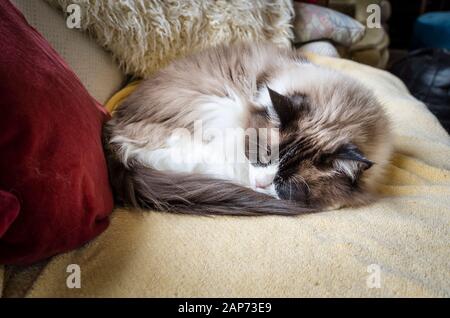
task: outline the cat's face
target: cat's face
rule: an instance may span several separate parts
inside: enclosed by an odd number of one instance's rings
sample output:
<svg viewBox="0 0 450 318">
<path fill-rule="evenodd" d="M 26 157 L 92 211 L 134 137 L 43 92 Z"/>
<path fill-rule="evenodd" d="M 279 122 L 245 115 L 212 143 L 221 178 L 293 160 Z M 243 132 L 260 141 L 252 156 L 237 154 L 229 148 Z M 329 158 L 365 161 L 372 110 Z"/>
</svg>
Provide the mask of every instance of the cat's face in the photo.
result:
<svg viewBox="0 0 450 318">
<path fill-rule="evenodd" d="M 272 182 L 276 192 L 281 199 L 298 201 L 311 207 L 330 208 L 355 205 L 365 203 L 371 198 L 366 185 L 370 169 L 375 163 L 370 158 L 377 158 L 376 152 L 385 122 L 384 114 L 371 93 L 361 87 L 354 87 L 350 85 L 338 85 L 334 87 L 324 88 L 306 94 L 295 92 L 282 95 L 268 87 L 269 96 L 279 121 L 279 154 L 277 162 L 277 171 Z"/>
</svg>

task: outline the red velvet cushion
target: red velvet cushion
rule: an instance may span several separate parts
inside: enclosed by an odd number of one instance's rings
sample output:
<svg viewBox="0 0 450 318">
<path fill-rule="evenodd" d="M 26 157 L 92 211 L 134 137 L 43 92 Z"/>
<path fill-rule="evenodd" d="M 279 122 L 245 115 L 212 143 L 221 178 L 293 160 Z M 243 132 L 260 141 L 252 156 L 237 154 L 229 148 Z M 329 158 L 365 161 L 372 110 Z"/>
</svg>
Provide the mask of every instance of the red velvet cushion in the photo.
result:
<svg viewBox="0 0 450 318">
<path fill-rule="evenodd" d="M 108 226 L 108 216 L 112 210 L 113 203 L 101 141 L 101 124 L 108 118 L 107 114 L 88 93 L 76 76 L 42 36 L 28 24 L 22 14 L 8 1 L 1 0 L 0 8 L 0 191 L 0 263 L 27 264 L 79 247 L 102 232 Z"/>
</svg>

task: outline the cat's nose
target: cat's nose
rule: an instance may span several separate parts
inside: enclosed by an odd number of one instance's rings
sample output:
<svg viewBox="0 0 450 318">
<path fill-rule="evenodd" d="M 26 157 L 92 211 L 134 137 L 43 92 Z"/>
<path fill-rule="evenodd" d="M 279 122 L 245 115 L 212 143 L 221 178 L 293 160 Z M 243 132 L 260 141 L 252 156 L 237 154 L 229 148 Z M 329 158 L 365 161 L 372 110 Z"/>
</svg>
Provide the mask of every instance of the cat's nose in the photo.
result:
<svg viewBox="0 0 450 318">
<path fill-rule="evenodd" d="M 275 166 L 269 166 L 263 167 L 250 165 L 249 170 L 250 185 L 254 187 L 255 188 L 260 188 L 264 189 L 270 186 L 272 183 L 274 179 L 277 172 L 277 167 Z"/>
<path fill-rule="evenodd" d="M 268 187 L 271 183 L 256 182 L 256 188 L 259 188 L 264 189 Z"/>
<path fill-rule="evenodd" d="M 267 174 L 265 174 L 256 176 L 255 181 L 255 186 L 258 188 L 266 188 L 272 184 L 275 174 L 269 173 Z"/>
</svg>

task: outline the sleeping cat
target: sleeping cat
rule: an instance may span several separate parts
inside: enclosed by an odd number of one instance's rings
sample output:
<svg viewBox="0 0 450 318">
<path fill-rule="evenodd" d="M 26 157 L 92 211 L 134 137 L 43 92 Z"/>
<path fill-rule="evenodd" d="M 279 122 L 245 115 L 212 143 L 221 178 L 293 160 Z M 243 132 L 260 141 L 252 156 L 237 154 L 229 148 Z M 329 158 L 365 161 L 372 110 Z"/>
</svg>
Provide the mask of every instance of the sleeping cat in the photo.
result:
<svg viewBox="0 0 450 318">
<path fill-rule="evenodd" d="M 390 155 L 391 143 L 389 123 L 385 112 L 371 91 L 353 79 L 340 73 L 312 63 L 296 51 L 278 48 L 269 44 L 240 44 L 220 46 L 175 61 L 146 80 L 116 109 L 111 120 L 105 125 L 104 139 L 112 184 L 117 202 L 125 205 L 179 213 L 245 215 L 292 215 L 346 206 L 355 206 L 369 202 L 373 196 L 376 184 Z M 229 161 L 229 153 L 238 154 Z"/>
</svg>

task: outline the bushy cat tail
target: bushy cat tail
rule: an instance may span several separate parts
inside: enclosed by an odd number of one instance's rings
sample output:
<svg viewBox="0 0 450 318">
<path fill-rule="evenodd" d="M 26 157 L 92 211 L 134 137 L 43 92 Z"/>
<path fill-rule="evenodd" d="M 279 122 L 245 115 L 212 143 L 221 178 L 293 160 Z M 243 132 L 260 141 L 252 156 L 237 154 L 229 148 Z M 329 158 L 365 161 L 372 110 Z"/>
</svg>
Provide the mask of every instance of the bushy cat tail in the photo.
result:
<svg viewBox="0 0 450 318">
<path fill-rule="evenodd" d="M 160 171 L 142 166 L 126 167 L 119 161 L 109 162 L 112 183 L 117 203 L 126 206 L 185 214 L 210 215 L 228 215 L 247 216 L 270 215 L 297 215 L 316 211 L 311 208 L 303 207 L 289 201 L 279 200 L 267 195 L 233 183 L 196 174 L 183 174 Z"/>
</svg>

